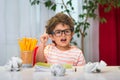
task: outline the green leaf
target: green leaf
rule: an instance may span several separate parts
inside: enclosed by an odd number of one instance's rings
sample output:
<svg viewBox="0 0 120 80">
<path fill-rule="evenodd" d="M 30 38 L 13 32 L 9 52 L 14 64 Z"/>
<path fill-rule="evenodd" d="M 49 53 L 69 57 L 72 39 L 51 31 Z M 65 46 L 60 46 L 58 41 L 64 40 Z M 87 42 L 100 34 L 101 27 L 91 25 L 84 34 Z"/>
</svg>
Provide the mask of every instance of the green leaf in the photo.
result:
<svg viewBox="0 0 120 80">
<path fill-rule="evenodd" d="M 72 10 L 74 10 L 74 7 L 71 7 Z"/>
<path fill-rule="evenodd" d="M 38 4 L 37 5 L 41 2 L 38 0 L 29 0 L 31 4 L 32 5 Z"/>
<path fill-rule="evenodd" d="M 100 18 L 100 23 L 106 23 L 108 21 L 104 18 Z"/>
<path fill-rule="evenodd" d="M 87 0 L 84 0 L 84 3 L 87 3 Z"/>
<path fill-rule="evenodd" d="M 74 24 L 77 25 L 77 22 L 74 21 Z"/>
<path fill-rule="evenodd" d="M 51 0 L 49 0 L 44 3 L 46 7 L 50 8 L 52 5 L 52 4 Z"/>
<path fill-rule="evenodd" d="M 75 41 L 70 42 L 75 45 L 77 45 L 77 42 Z"/>
<path fill-rule="evenodd" d="M 118 9 L 120 6 L 120 1 L 117 5 Z"/>
<path fill-rule="evenodd" d="M 54 11 L 56 10 L 56 4 L 55 4 L 50 8 Z"/>
<path fill-rule="evenodd" d="M 84 26 L 83 32 L 85 32 L 88 27 L 89 29 L 89 25 L 90 25 L 87 21 L 86 23 L 85 21 Z"/>
<path fill-rule="evenodd" d="M 111 12 L 109 11 L 113 8 L 110 6 L 107 7 L 103 10 L 106 12 Z"/>
<path fill-rule="evenodd" d="M 72 0 L 68 0 L 66 4 L 72 6 Z"/>
<path fill-rule="evenodd" d="M 89 1 L 89 6 L 93 6 L 92 7 L 94 6 L 94 1 Z"/>
<path fill-rule="evenodd" d="M 86 26 L 90 26 L 90 23 L 89 22 L 85 22 L 85 24 Z M 89 27 L 87 27 L 87 28 L 88 28 Z"/>
<path fill-rule="evenodd" d="M 80 34 L 78 32 L 77 37 L 80 37 Z"/>
<path fill-rule="evenodd" d="M 95 19 L 97 15 L 93 13 L 89 13 L 88 16 L 94 19 Z"/>
<path fill-rule="evenodd" d="M 80 29 L 80 26 L 78 24 L 75 29 L 75 33 L 79 33 Z"/>
<path fill-rule="evenodd" d="M 39 4 L 41 2 L 39 0 L 35 3 Z"/>
<path fill-rule="evenodd" d="M 61 5 L 61 9 L 63 9 L 63 5 Z"/>
<path fill-rule="evenodd" d="M 103 5 L 105 5 L 107 2 L 107 0 L 98 0 L 99 3 Z"/>
<path fill-rule="evenodd" d="M 83 10 L 88 9 L 88 6 L 84 5 L 82 6 L 83 8 Z"/>
<path fill-rule="evenodd" d="M 85 31 L 84 37 L 88 35 L 87 34 Z"/>
<path fill-rule="evenodd" d="M 64 10 L 68 13 L 71 11 L 68 9 Z"/>
<path fill-rule="evenodd" d="M 85 15 L 83 14 L 79 14 L 79 17 L 83 19 Z"/>
<path fill-rule="evenodd" d="M 35 5 L 35 1 L 32 1 L 30 0 L 31 5 Z"/>
</svg>

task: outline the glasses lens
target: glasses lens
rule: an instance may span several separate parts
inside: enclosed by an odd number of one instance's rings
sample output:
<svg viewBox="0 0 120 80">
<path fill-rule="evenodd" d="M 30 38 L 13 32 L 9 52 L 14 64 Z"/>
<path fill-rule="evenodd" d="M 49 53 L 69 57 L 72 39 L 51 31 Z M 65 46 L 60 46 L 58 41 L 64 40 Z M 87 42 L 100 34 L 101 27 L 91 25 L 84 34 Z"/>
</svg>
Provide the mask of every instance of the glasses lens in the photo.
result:
<svg viewBox="0 0 120 80">
<path fill-rule="evenodd" d="M 61 36 L 61 32 L 62 34 L 61 30 L 57 30 L 56 32 L 55 30 L 55 36 Z"/>
<path fill-rule="evenodd" d="M 69 35 L 73 32 L 72 31 L 71 29 L 67 29 L 65 30 L 57 30 L 54 32 L 52 33 L 56 34 L 54 35 L 58 37 L 62 35 L 63 32 L 65 35 Z"/>
<path fill-rule="evenodd" d="M 69 30 L 65 30 L 65 34 L 68 35 L 72 34 L 71 33 L 71 29 L 67 29 Z"/>
</svg>

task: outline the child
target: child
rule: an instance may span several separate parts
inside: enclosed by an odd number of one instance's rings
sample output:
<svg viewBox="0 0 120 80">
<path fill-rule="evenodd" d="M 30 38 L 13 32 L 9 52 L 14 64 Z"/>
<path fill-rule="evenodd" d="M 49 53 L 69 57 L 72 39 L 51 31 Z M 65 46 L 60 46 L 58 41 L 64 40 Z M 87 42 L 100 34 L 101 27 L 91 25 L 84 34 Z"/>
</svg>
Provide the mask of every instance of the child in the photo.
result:
<svg viewBox="0 0 120 80">
<path fill-rule="evenodd" d="M 65 14 L 61 13 L 59 13 L 57 14 L 49 20 L 46 26 L 46 33 L 48 34 L 43 34 L 40 38 L 40 40 L 41 42 L 37 51 L 36 58 L 36 62 L 43 62 L 47 61 L 47 63 L 54 64 L 56 63 L 61 64 L 70 64 L 74 66 L 80 66 L 85 64 L 85 60 L 82 52 L 79 48 L 70 45 L 70 42 L 74 33 L 73 30 L 74 32 L 74 25 L 73 21 L 70 17 Z M 50 44 L 46 45 L 48 38 L 50 38 L 54 44 Z"/>
</svg>

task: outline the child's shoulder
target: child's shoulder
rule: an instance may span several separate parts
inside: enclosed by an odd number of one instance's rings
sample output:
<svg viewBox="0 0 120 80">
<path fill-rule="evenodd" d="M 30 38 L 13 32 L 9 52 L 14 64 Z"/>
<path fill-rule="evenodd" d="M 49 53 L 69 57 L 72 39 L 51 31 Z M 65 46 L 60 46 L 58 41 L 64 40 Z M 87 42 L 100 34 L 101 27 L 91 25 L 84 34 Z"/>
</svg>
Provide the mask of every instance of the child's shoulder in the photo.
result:
<svg viewBox="0 0 120 80">
<path fill-rule="evenodd" d="M 82 50 L 76 46 L 72 45 L 71 47 L 71 51 L 72 50 L 76 52 L 82 52 Z"/>
<path fill-rule="evenodd" d="M 48 44 L 48 46 L 47 44 L 45 48 L 54 48 L 56 46 L 53 44 Z"/>
</svg>

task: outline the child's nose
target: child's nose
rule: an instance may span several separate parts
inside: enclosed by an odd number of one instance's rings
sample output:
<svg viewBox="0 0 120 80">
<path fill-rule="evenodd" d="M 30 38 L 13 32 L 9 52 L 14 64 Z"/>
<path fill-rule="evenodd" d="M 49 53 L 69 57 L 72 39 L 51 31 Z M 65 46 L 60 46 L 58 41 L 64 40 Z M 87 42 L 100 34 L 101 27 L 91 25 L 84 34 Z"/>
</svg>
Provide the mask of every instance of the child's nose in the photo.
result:
<svg viewBox="0 0 120 80">
<path fill-rule="evenodd" d="M 65 31 L 64 31 L 60 34 L 63 36 L 65 36 Z"/>
</svg>

